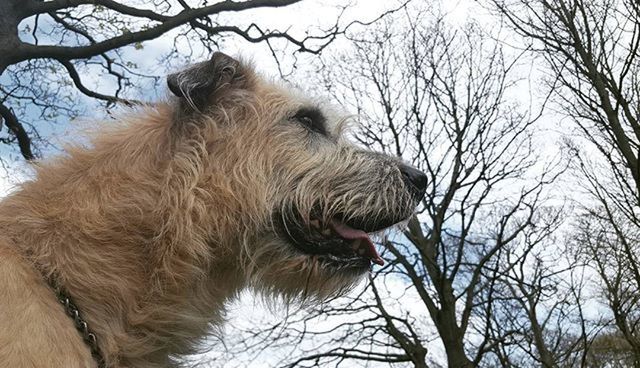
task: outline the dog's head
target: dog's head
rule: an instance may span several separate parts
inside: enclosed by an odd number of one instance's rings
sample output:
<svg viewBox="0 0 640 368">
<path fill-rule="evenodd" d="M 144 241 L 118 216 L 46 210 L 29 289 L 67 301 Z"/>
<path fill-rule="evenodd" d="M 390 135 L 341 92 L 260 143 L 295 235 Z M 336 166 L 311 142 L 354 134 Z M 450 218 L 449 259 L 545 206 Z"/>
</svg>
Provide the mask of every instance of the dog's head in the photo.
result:
<svg viewBox="0 0 640 368">
<path fill-rule="evenodd" d="M 178 120 L 190 122 L 206 135 L 207 167 L 211 175 L 205 188 L 217 206 L 211 221 L 234 220 L 216 230 L 219 241 L 238 240 L 242 268 L 255 287 L 266 292 L 292 297 L 303 296 L 325 298 L 351 286 L 375 264 L 384 264 L 370 236 L 408 219 L 423 196 L 427 182 L 423 173 L 393 157 L 369 151 L 350 143 L 345 136 L 345 119 L 328 108 L 257 77 L 250 67 L 223 54 L 217 52 L 211 59 L 168 77 L 169 88 L 179 99 Z"/>
</svg>

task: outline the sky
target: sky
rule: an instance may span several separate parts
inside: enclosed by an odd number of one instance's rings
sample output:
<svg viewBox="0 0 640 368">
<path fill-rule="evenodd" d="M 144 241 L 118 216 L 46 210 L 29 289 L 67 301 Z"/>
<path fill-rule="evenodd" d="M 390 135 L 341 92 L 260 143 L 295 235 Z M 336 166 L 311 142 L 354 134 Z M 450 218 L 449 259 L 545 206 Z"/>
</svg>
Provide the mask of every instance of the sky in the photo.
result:
<svg viewBox="0 0 640 368">
<path fill-rule="evenodd" d="M 274 29 L 286 29 L 291 33 L 300 37 L 307 32 L 313 33 L 319 28 L 326 28 L 332 25 L 339 8 L 346 3 L 342 0 L 306 1 L 281 9 L 259 9 L 249 13 L 233 14 L 222 18 L 230 23 L 239 23 L 256 22 L 265 28 Z M 158 75 L 163 75 L 181 66 L 175 65 L 161 65 L 159 61 L 162 55 L 173 47 L 175 32 L 171 32 L 161 37 L 144 44 L 142 49 L 136 50 L 128 47 L 125 51 L 138 65 L 139 69 Z M 250 293 L 243 293 L 241 297 L 230 305 L 228 314 L 230 326 L 246 326 L 259 321 L 277 321 L 281 316 L 278 310 L 269 310 L 260 300 Z M 228 54 L 251 59 L 259 71 L 272 78 L 277 78 L 277 66 L 265 45 L 254 45 L 228 38 L 222 45 L 222 51 Z M 472 18 L 489 27 L 489 15 L 472 0 L 459 1 L 444 1 L 443 10 L 449 21 L 455 24 L 461 24 Z M 393 7 L 395 3 L 387 1 L 354 0 L 344 14 L 343 25 L 354 19 L 365 20 L 372 20 L 385 10 Z M 0 178 L 0 196 L 6 195 L 22 180 L 29 178 L 29 170 L 17 164 L 16 169 L 18 174 Z M 63 124 L 46 128 L 45 133 L 54 136 L 61 144 L 68 137 L 73 135 L 66 133 L 78 128 L 76 124 Z M 158 88 L 142 88 L 143 93 L 134 98 L 151 101 L 163 98 L 168 94 L 162 83 Z M 86 74 L 86 83 L 98 90 L 108 91 L 113 85 L 101 78 Z M 416 295 L 406 295 L 404 301 L 406 309 L 418 315 L 424 312 Z M 84 120 L 102 118 L 105 114 L 90 101 L 83 99 L 91 108 L 87 108 Z M 429 356 L 435 360 L 441 360 L 443 355 L 442 347 L 435 343 L 430 347 Z M 297 79 L 302 73 L 293 74 L 290 81 L 294 84 L 304 86 L 305 80 Z M 253 367 L 267 367 L 269 362 L 267 358 L 254 362 Z M 331 47 L 337 48 L 346 47 L 342 40 Z M 304 71 L 304 57 L 297 66 Z M 390 283 L 399 283 L 399 290 L 402 280 L 390 279 Z M 290 66 L 285 58 L 285 67 Z M 254 318 L 247 319 L 248 314 Z"/>
</svg>

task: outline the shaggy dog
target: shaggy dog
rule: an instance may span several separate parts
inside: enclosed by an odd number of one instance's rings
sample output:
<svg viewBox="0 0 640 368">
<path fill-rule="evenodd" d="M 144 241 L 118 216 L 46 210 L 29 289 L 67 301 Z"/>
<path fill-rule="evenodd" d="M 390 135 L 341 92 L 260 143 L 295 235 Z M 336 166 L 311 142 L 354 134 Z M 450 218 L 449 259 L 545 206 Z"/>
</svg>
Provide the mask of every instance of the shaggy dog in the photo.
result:
<svg viewBox="0 0 640 368">
<path fill-rule="evenodd" d="M 213 325 L 221 324 L 225 304 L 246 287 L 290 301 L 301 299 L 319 301 L 349 289 L 370 269 L 372 263 L 383 263 L 368 234 L 378 232 L 410 217 L 426 189 L 425 175 L 394 158 L 355 147 L 343 138 L 344 120 L 311 101 L 264 80 L 247 65 L 218 52 L 209 60 L 167 77 L 172 100 L 125 116 L 118 125 L 96 135 L 90 145 L 67 148 L 65 155 L 37 166 L 37 175 L 0 203 L 0 366 L 5 367 L 178 367 L 181 356 L 192 353 Z"/>
</svg>

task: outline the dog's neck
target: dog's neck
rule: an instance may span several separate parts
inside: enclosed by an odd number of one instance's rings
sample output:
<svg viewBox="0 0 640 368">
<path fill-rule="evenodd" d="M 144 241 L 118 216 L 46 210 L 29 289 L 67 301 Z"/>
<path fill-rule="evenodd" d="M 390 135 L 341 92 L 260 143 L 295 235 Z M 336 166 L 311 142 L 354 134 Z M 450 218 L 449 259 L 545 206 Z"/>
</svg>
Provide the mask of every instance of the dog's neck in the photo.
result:
<svg viewBox="0 0 640 368">
<path fill-rule="evenodd" d="M 217 233 L 206 216 L 219 209 L 208 208 L 205 201 L 199 197 L 197 170 L 203 169 L 192 162 L 198 158 L 181 156 L 182 163 L 152 156 L 147 152 L 157 152 L 157 148 L 140 146 L 140 140 L 152 145 L 175 146 L 180 143 L 166 141 L 171 135 L 167 111 L 159 111 L 143 123 L 137 122 L 135 129 L 124 128 L 109 136 L 109 141 L 97 141 L 94 148 L 70 150 L 69 157 L 39 168 L 37 179 L 24 185 L 0 205 L 0 224 L 5 223 L 6 236 L 43 274 L 43 278 L 53 278 L 70 294 L 97 336 L 106 361 L 117 359 L 125 367 L 139 362 L 151 362 L 161 365 L 170 365 L 169 356 L 191 353 L 200 338 L 206 335 L 212 325 L 220 324 L 225 303 L 243 288 L 245 281 L 238 263 L 237 245 L 219 243 L 222 239 L 212 235 Z M 10 224 L 16 221 L 23 222 L 20 233 L 11 231 Z M 144 140 L 136 138 L 137 133 L 155 136 Z"/>
</svg>

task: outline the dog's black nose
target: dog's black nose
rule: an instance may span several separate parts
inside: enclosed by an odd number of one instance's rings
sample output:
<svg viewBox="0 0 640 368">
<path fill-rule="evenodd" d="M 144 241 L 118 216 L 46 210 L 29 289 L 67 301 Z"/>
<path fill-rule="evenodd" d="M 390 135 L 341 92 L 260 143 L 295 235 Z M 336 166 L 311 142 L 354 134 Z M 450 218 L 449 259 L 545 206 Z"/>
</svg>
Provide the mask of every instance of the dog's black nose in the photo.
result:
<svg viewBox="0 0 640 368">
<path fill-rule="evenodd" d="M 427 175 L 421 171 L 413 167 L 404 164 L 400 164 L 399 168 L 402 175 L 404 181 L 407 186 L 416 200 L 420 200 L 424 197 L 427 185 Z"/>
</svg>

